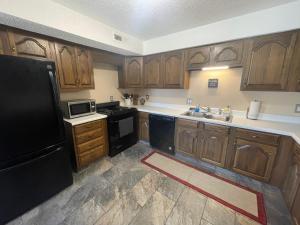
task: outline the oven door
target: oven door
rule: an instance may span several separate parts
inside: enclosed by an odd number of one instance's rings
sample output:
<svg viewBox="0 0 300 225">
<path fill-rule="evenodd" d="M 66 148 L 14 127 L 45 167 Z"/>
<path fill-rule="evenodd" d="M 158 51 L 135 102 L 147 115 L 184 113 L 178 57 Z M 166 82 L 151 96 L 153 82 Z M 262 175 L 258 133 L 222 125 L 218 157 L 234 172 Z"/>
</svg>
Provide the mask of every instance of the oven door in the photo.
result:
<svg viewBox="0 0 300 225">
<path fill-rule="evenodd" d="M 92 109 L 91 102 L 87 101 L 84 101 L 80 102 L 69 102 L 68 104 L 69 108 L 69 112 L 70 118 L 74 118 L 88 115 L 92 114 Z"/>
<path fill-rule="evenodd" d="M 129 147 L 137 143 L 138 139 L 137 116 L 137 112 L 132 112 L 124 115 L 112 116 L 111 116 L 108 121 L 109 127 L 108 125 L 109 137 L 109 145 L 110 147 L 109 152 L 109 156 L 114 156 Z"/>
</svg>

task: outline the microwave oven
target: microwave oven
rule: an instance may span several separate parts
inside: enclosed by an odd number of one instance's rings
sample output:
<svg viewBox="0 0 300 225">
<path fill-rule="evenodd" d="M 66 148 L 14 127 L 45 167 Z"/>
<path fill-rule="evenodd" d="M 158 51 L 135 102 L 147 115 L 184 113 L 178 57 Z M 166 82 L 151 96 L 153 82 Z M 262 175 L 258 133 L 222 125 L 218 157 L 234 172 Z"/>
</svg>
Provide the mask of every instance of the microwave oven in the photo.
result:
<svg viewBox="0 0 300 225">
<path fill-rule="evenodd" d="M 95 100 L 91 99 L 86 99 L 84 100 L 72 100 L 62 101 L 61 103 L 61 107 L 64 117 L 70 119 L 84 116 L 91 115 L 96 113 L 96 104 Z"/>
</svg>

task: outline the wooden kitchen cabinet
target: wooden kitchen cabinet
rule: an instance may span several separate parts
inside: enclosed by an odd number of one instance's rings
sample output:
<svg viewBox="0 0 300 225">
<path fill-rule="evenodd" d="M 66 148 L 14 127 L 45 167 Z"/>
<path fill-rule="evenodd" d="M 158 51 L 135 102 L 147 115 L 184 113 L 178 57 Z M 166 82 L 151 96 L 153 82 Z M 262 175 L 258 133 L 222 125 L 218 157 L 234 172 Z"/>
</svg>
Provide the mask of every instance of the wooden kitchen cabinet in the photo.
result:
<svg viewBox="0 0 300 225">
<path fill-rule="evenodd" d="M 297 146 L 293 147 L 295 148 L 293 152 L 292 161 L 289 167 L 288 172 L 286 175 L 286 177 L 284 185 L 282 189 L 282 192 L 285 200 L 289 209 L 291 209 L 293 205 L 295 198 L 300 186 L 300 146 L 295 145 Z"/>
<path fill-rule="evenodd" d="M 149 142 L 149 114 L 145 112 L 139 112 L 139 140 L 143 140 L 144 141 Z"/>
<path fill-rule="evenodd" d="M 92 56 L 90 51 L 85 48 L 80 47 L 76 47 L 75 50 L 76 56 L 77 74 L 79 81 L 79 88 L 84 89 L 93 89 L 95 88 L 94 83 L 93 64 Z"/>
<path fill-rule="evenodd" d="M 143 57 L 126 57 L 125 60 L 125 67 L 124 65 L 125 71 L 124 75 L 125 77 L 124 81 L 125 83 L 125 87 L 128 88 L 139 88 L 143 87 Z"/>
<path fill-rule="evenodd" d="M 251 38 L 245 41 L 246 49 L 245 51 L 247 60 L 246 61 L 243 72 L 241 86 L 241 90 L 271 91 L 287 91 L 288 89 L 287 85 L 288 79 L 291 60 L 295 48 L 295 44 L 297 36 L 297 32 L 283 32 L 285 33 L 280 33 Z"/>
<path fill-rule="evenodd" d="M 175 148 L 176 150 L 193 156 L 195 154 L 197 143 L 198 129 L 197 131 L 198 126 L 198 122 L 197 121 L 181 119 L 177 119 L 176 121 L 175 142 Z"/>
<path fill-rule="evenodd" d="M 188 49 L 186 52 L 185 68 L 191 70 L 201 69 L 203 67 L 209 66 L 211 61 L 211 53 L 210 55 L 211 50 L 210 46 L 207 46 L 203 47 L 197 47 Z"/>
<path fill-rule="evenodd" d="M 239 41 L 227 42 L 211 46 L 211 66 L 224 66 L 224 65 L 232 67 L 241 67 L 243 64 L 244 43 L 244 42 L 245 41 L 241 40 Z"/>
<path fill-rule="evenodd" d="M 143 64 L 144 74 L 144 86 L 147 88 L 162 88 L 163 86 L 163 74 L 161 68 L 161 55 L 159 54 L 157 55 L 155 55 L 145 56 L 143 61 L 144 65 Z"/>
<path fill-rule="evenodd" d="M 253 178 L 267 182 L 268 182 L 271 176 L 272 171 L 277 153 L 278 148 L 277 143 L 280 136 L 271 134 L 246 130 L 242 129 L 237 129 L 235 138 L 234 143 L 234 154 L 232 163 L 231 168 L 234 171 Z"/>
<path fill-rule="evenodd" d="M 8 34 L 9 42 L 12 55 L 31 58 L 40 59 L 55 60 L 54 50 L 53 45 L 54 44 L 49 41 L 39 36 L 34 36 L 33 34 L 24 32 L 16 31 L 9 31 Z"/>
<path fill-rule="evenodd" d="M 8 35 L 7 30 L 3 27 L 0 26 L 0 54 L 11 55 L 11 49 L 9 45 Z"/>
<path fill-rule="evenodd" d="M 93 70 L 92 57 L 89 49 L 84 48 L 62 43 L 55 43 L 56 59 L 56 64 L 58 72 L 60 87 L 62 91 L 71 90 L 94 89 L 94 79 Z"/>
<path fill-rule="evenodd" d="M 229 127 L 218 125 L 205 123 L 202 127 L 200 125 L 197 147 L 197 154 L 200 159 L 207 162 L 214 164 L 218 166 L 223 167 L 225 166 L 225 162 L 227 150 L 228 142 L 229 131 Z"/>
<path fill-rule="evenodd" d="M 179 88 L 177 89 L 184 88 L 188 88 L 188 75 L 185 70 L 184 66 L 184 62 L 185 56 L 184 51 L 175 51 L 171 52 L 165 53 L 162 56 L 162 71 L 164 79 L 164 88 Z"/>
<path fill-rule="evenodd" d="M 56 64 L 58 72 L 60 85 L 61 89 L 64 90 L 78 89 L 80 84 L 80 82 L 77 71 L 76 58 L 75 47 L 72 46 L 67 44 L 55 43 L 56 57 Z"/>
<path fill-rule="evenodd" d="M 106 119 L 102 119 L 78 125 L 72 126 L 72 124 L 65 122 L 66 129 L 67 141 L 71 151 L 72 162 L 75 170 L 77 171 L 87 166 L 94 161 L 95 161 L 106 155 L 107 155 L 108 149 L 107 124 Z"/>
</svg>

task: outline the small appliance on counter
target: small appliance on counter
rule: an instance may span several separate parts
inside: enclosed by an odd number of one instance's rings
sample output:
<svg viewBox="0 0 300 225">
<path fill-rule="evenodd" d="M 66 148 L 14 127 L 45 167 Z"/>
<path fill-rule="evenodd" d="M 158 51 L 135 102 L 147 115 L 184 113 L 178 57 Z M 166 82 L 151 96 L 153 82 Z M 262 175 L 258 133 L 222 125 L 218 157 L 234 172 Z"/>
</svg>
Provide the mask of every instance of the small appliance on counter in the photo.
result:
<svg viewBox="0 0 300 225">
<path fill-rule="evenodd" d="M 109 151 L 108 155 L 112 157 L 116 155 L 126 149 L 137 143 L 138 139 L 138 116 L 137 109 L 133 108 L 121 107 L 119 101 L 114 102 L 110 102 L 97 104 L 96 109 L 97 107 L 97 113 L 104 114 L 108 116 L 107 120 L 108 132 L 109 147 Z"/>
<path fill-rule="evenodd" d="M 259 114 L 261 106 L 261 101 L 255 100 L 253 101 L 251 101 L 250 105 L 247 111 L 247 117 L 248 119 L 252 119 L 254 120 L 258 119 Z"/>
<path fill-rule="evenodd" d="M 92 99 L 81 99 L 79 100 L 72 100 L 62 101 L 60 105 L 63 113 L 63 116 L 68 119 L 71 119 L 83 116 L 91 115 L 96 113 L 96 101 Z"/>
</svg>

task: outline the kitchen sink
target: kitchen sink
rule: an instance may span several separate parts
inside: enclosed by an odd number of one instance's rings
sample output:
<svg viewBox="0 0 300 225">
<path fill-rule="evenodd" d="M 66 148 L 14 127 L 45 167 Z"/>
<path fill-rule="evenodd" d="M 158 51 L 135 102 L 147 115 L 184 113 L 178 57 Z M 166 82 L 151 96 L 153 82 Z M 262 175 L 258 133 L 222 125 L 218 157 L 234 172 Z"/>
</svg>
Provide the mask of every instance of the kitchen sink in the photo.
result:
<svg viewBox="0 0 300 225">
<path fill-rule="evenodd" d="M 216 114 L 208 112 L 200 112 L 188 111 L 181 114 L 181 115 L 193 117 L 198 118 L 202 118 L 216 120 L 227 122 L 231 122 L 232 118 L 230 116 L 226 116 L 221 114 Z"/>
</svg>

